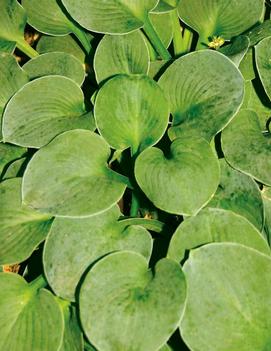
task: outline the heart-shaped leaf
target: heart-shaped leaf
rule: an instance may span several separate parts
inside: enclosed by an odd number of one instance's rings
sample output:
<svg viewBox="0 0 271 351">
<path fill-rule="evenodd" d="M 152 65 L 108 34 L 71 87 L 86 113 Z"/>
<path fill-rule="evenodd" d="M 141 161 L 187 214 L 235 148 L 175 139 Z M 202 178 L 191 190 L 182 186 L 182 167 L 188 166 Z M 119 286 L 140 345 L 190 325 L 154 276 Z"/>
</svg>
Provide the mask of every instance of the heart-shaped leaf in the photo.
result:
<svg viewBox="0 0 271 351">
<path fill-rule="evenodd" d="M 229 39 L 242 33 L 261 20 L 264 9 L 264 0 L 230 0 L 226 1 L 222 0 L 182 0 L 180 3 L 178 8 L 180 17 L 187 25 L 197 31 L 200 36 L 200 41 L 207 44 L 209 38 L 215 36 L 221 36 L 225 39 Z"/>
<path fill-rule="evenodd" d="M 238 68 L 240 63 L 241 62 L 248 50 L 250 45 L 250 42 L 247 36 L 243 35 L 241 35 L 234 39 L 232 43 L 226 46 L 223 46 L 219 51 L 231 59 Z"/>
<path fill-rule="evenodd" d="M 256 55 L 256 59 L 257 69 L 262 83 L 266 93 L 271 101 L 271 46 L 271 37 L 268 37 L 264 39 L 255 47 Z"/>
<path fill-rule="evenodd" d="M 110 155 L 110 149 L 103 139 L 95 133 L 84 130 L 74 130 L 62 134 L 58 136 L 51 142 L 36 153 L 32 158 L 25 172 L 23 180 L 23 202 L 31 207 L 43 212 L 66 217 L 84 217 L 93 215 L 107 210 L 119 201 L 125 191 L 127 179 L 124 177 L 108 168 L 106 163 Z"/>
<path fill-rule="evenodd" d="M 144 257 L 136 253 L 126 251 L 122 251 L 107 256 L 97 263 L 86 276 L 80 292 L 80 314 L 83 327 L 88 338 L 94 346 L 103 351 L 120 350 L 154 351 L 163 346 L 174 331 L 179 323 L 182 314 L 186 292 L 184 276 L 179 265 L 174 261 L 167 259 L 163 259 L 157 263 L 154 275 L 148 268 L 148 262 Z M 148 337 L 145 336 L 148 329 Z"/>
<path fill-rule="evenodd" d="M 152 241 L 151 237 L 143 227 L 137 226 L 129 226 L 123 221 L 118 221 L 120 214 L 118 207 L 114 206 L 113 208 L 101 214 L 83 219 L 69 219 L 59 218 L 55 220 L 45 245 L 43 259 L 45 272 L 48 282 L 56 294 L 66 299 L 75 300 L 75 290 L 82 275 L 88 267 L 101 257 L 111 252 L 121 250 L 128 250 L 135 251 L 140 253 L 149 259 L 152 247 Z"/>
<path fill-rule="evenodd" d="M 0 195 L 1 199 L 0 206 L 0 239 L 1 243 L 0 250 L 0 265 L 11 264 L 23 261 L 30 256 L 39 243 L 43 241 L 49 231 L 52 221 L 50 216 L 36 212 L 26 207 L 21 204 L 21 179 L 16 178 L 0 183 Z"/>
<path fill-rule="evenodd" d="M 208 204 L 209 207 L 222 208 L 220 209 L 230 210 L 246 218 L 260 231 L 262 231 L 264 219 L 263 202 L 259 188 L 255 181 L 249 176 L 236 170 L 229 166 L 225 159 L 220 159 L 220 164 L 221 174 L 220 183 L 214 196 Z"/>
<path fill-rule="evenodd" d="M 161 150 L 157 148 L 151 148 L 146 150 L 137 158 L 135 166 L 135 174 L 137 182 L 148 198 L 153 202 L 155 206 L 167 212 L 177 214 L 192 215 L 199 211 L 211 198 L 214 194 L 219 183 L 219 178 L 220 174 L 218 161 L 209 144 L 203 139 L 178 138 L 171 144 L 170 154 L 165 156 Z"/>
<path fill-rule="evenodd" d="M 1 143 L 0 144 L 0 177 L 3 172 L 5 167 L 11 162 L 17 159 L 18 159 L 25 154 L 27 150 L 24 148 L 19 147 L 17 146 Z"/>
<path fill-rule="evenodd" d="M 76 309 L 71 305 L 65 301 L 63 300 L 58 300 L 60 301 L 60 305 L 62 309 L 64 317 L 64 324 L 65 322 L 63 341 L 62 340 L 62 345 L 59 351 L 83 351 L 84 349 L 84 341 L 82 332 L 79 326 L 79 322 L 77 316 Z"/>
<path fill-rule="evenodd" d="M 164 13 L 169 12 L 175 9 L 178 5 L 180 1 L 181 0 L 160 0 L 155 8 L 152 12 L 157 13 Z"/>
<path fill-rule="evenodd" d="M 79 3 L 75 0 L 61 0 L 69 13 L 80 25 L 89 30 L 95 32 L 111 34 L 118 34 L 127 33 L 144 26 L 148 12 L 154 8 L 159 0 L 107 0 L 105 3 L 98 0 L 87 1 L 89 0 L 83 0 Z"/>
<path fill-rule="evenodd" d="M 250 248 L 238 244 L 228 243 L 217 243 L 207 245 L 192 252 L 189 259 L 184 266 L 184 270 L 187 281 L 187 296 L 185 312 L 181 324 L 181 333 L 184 340 L 191 350 L 210 351 L 245 351 L 270 350 L 271 307 L 269 303 L 271 291 L 271 261 L 270 257 Z"/>
<path fill-rule="evenodd" d="M 222 146 L 225 157 L 232 167 L 245 173 L 251 176 L 257 180 L 267 185 L 271 185 L 271 147 L 269 134 L 266 136 L 262 133 L 261 128 L 257 114 L 252 110 L 247 109 L 245 110 L 241 110 L 235 118 L 223 132 L 222 135 Z"/>
<path fill-rule="evenodd" d="M 190 250 L 212 242 L 235 242 L 255 249 L 270 256 L 271 252 L 268 244 L 261 234 L 248 220 L 230 211 L 208 208 L 203 210 L 196 216 L 191 217 L 182 222 L 177 229 L 172 237 L 168 251 L 168 257 L 179 262 L 183 261 L 186 255 Z"/>
<path fill-rule="evenodd" d="M 64 52 L 74 56 L 75 57 L 81 62 L 84 63 L 85 61 L 86 54 L 85 53 L 75 39 L 70 35 L 55 37 L 43 35 L 38 42 L 37 46 L 37 50 L 40 54 L 52 52 Z"/>
<path fill-rule="evenodd" d="M 35 281 L 31 284 L 27 284 L 25 280 L 17 274 L 9 273 L 0 273 L 0 312 L 1 316 L 0 341 L 0 351 L 14 350 L 27 351 L 33 350 L 46 351 L 58 350 L 62 342 L 64 325 L 63 316 L 60 308 L 53 295 L 47 290 L 43 289 L 39 290 L 37 286 L 39 282 Z"/>
<path fill-rule="evenodd" d="M 94 62 L 94 67 L 96 75 L 96 79 L 98 83 L 114 75 L 123 73 L 130 74 L 147 74 L 148 72 L 150 59 L 148 49 L 143 35 L 140 31 L 136 31 L 122 36 L 106 35 L 103 38 L 100 42 L 95 53 Z"/>
<path fill-rule="evenodd" d="M 261 131 L 266 131 L 269 121 L 271 114 L 271 103 L 269 99 L 263 90 L 261 83 L 259 79 L 254 79 L 252 82 L 248 80 L 245 84 L 245 95 L 242 107 L 244 109 L 252 109 L 257 113 L 261 127 Z"/>
<path fill-rule="evenodd" d="M 47 53 L 39 56 L 31 60 L 24 64 L 23 68 L 27 73 L 30 79 L 31 80 L 45 76 L 52 75 L 57 75 L 64 76 L 73 80 L 79 85 L 81 86 L 85 78 L 85 74 L 84 67 L 80 61 L 73 56 L 69 54 L 61 52 L 55 52 L 53 53 Z"/>
<path fill-rule="evenodd" d="M 15 93 L 17 91 L 29 81 L 27 73 L 22 70 L 16 61 L 15 57 L 13 55 L 5 53 L 0 53 L 0 79 L 1 83 L 0 88 L 0 140 L 1 136 L 2 115 L 4 108 L 8 101 Z"/>
<path fill-rule="evenodd" d="M 155 144 L 163 135 L 168 125 L 169 113 L 168 104 L 160 87 L 153 80 L 146 76 L 140 75 L 119 75 L 107 81 L 99 91 L 95 101 L 94 113 L 98 130 L 105 139 L 113 148 L 121 150 L 131 147 L 133 153 Z"/>
<path fill-rule="evenodd" d="M 244 84 L 242 76 L 236 66 L 226 57 L 218 52 L 205 50 L 188 54 L 174 61 L 161 77 L 159 83 L 169 101 L 171 113 L 173 114 L 173 126 L 169 130 L 169 135 L 171 139 L 186 134 L 201 136 L 209 141 L 218 132 L 225 127 L 237 112 L 242 102 L 244 89 Z"/>
<path fill-rule="evenodd" d="M 27 84 L 13 96 L 7 105 L 3 117 L 3 137 L 5 142 L 9 142 L 23 146 L 38 148 L 46 144 L 57 135 L 67 130 L 80 128 L 81 129 L 91 129 L 91 121 L 90 116 L 86 114 L 83 92 L 77 84 L 72 80 L 68 78 L 60 76 L 46 76 L 35 80 Z"/>
</svg>

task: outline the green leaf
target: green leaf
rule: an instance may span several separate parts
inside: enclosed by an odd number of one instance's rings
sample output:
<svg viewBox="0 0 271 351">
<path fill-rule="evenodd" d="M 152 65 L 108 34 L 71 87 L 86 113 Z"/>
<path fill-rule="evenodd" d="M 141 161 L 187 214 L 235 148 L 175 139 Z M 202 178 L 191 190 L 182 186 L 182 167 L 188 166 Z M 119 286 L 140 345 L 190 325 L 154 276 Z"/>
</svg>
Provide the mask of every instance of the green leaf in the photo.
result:
<svg viewBox="0 0 271 351">
<path fill-rule="evenodd" d="M 64 334 L 63 338 L 62 345 L 59 351 L 83 351 L 84 349 L 84 343 L 83 334 L 80 328 L 78 319 L 76 309 L 65 301 L 59 304 L 62 308 L 63 313 L 64 317 L 65 328 L 64 329 Z"/>
<path fill-rule="evenodd" d="M 37 46 L 37 50 L 40 54 L 52 52 L 64 52 L 68 54 L 72 55 L 78 59 L 81 63 L 84 63 L 86 54 L 85 53 L 75 39 L 70 35 L 62 36 L 58 37 L 54 37 L 43 35 L 38 42 Z"/>
<path fill-rule="evenodd" d="M 149 16 L 151 22 L 153 26 L 160 38 L 162 42 L 166 48 L 170 45 L 171 41 L 172 41 L 173 33 L 172 23 L 170 19 L 170 13 L 160 13 L 158 14 L 154 13 L 150 13 Z"/>
<path fill-rule="evenodd" d="M 153 80 L 146 76 L 140 75 L 119 75 L 107 81 L 99 91 L 95 101 L 94 111 L 97 127 L 100 133 L 113 148 L 121 150 L 131 147 L 133 153 L 153 145 L 162 137 L 168 125 L 169 113 L 168 104 L 160 87 Z"/>
<path fill-rule="evenodd" d="M 105 35 L 99 44 L 95 53 L 94 62 L 94 67 L 96 75 L 96 79 L 98 83 L 117 74 L 125 73 L 128 74 L 147 74 L 149 69 L 149 61 L 150 61 L 148 49 L 143 35 L 139 30 L 122 36 Z"/>
<path fill-rule="evenodd" d="M 153 202 L 155 206 L 169 213 L 188 215 L 192 215 L 199 211 L 202 207 L 208 203 L 215 192 L 219 183 L 219 178 L 220 174 L 218 161 L 209 144 L 203 139 L 177 138 L 171 145 L 170 151 L 169 155 L 164 155 L 162 150 L 155 148 L 151 148 L 146 150 L 136 159 L 135 172 L 136 179 L 140 187 L 148 198 Z"/>
<path fill-rule="evenodd" d="M 27 150 L 24 148 L 19 147 L 17 146 L 1 143 L 0 144 L 0 177 L 3 172 L 5 167 L 11 162 L 17 159 L 18 159 L 25 154 Z"/>
<path fill-rule="evenodd" d="M 270 48 L 271 41 L 271 37 L 268 37 L 264 39 L 255 47 L 256 57 L 256 63 L 258 72 L 265 91 L 271 101 L 271 46 Z"/>
<path fill-rule="evenodd" d="M 122 34 L 127 33 L 144 26 L 148 12 L 152 10 L 157 4 L 158 0 L 107 0 L 106 3 L 99 0 L 94 0 L 90 1 L 86 0 L 81 0 L 79 5 L 77 0 L 61 0 L 69 13 L 80 25 L 89 30 L 94 32 L 110 34 Z"/>
<path fill-rule="evenodd" d="M 213 198 L 208 204 L 208 206 L 232 211 L 244 217 L 248 220 L 260 231 L 262 230 L 264 221 L 263 204 L 259 188 L 255 181 L 249 176 L 237 171 L 228 165 L 224 159 L 220 160 L 221 177 L 219 186 Z"/>
<path fill-rule="evenodd" d="M 249 48 L 250 44 L 248 37 L 244 35 L 242 35 L 237 37 L 228 45 L 222 47 L 219 51 L 230 58 L 234 63 L 238 68 L 240 66 L 239 65 L 242 60 L 246 54 Z"/>
<path fill-rule="evenodd" d="M 62 134 L 58 136 L 51 142 L 36 153 L 31 160 L 25 172 L 23 180 L 23 202 L 31 207 L 43 212 L 66 217 L 85 217 L 100 213 L 108 209 L 118 202 L 125 191 L 127 179 L 119 174 L 109 169 L 106 163 L 110 155 L 110 150 L 108 146 L 102 138 L 93 132 L 84 130 L 74 130 Z"/>
<path fill-rule="evenodd" d="M 251 176 L 257 180 L 267 185 L 271 185 L 271 159 L 270 138 L 269 134 L 265 136 L 262 132 L 259 120 L 257 114 L 252 110 L 247 109 L 245 110 L 241 110 L 235 118 L 223 132 L 222 135 L 222 148 L 226 159 L 232 167 Z"/>
<path fill-rule="evenodd" d="M 253 80 L 256 76 L 256 70 L 254 62 L 254 53 L 252 48 L 249 48 L 249 49 L 243 59 L 240 63 L 239 68 L 245 80 L 248 81 Z"/>
<path fill-rule="evenodd" d="M 11 42 L 5 40 L 0 38 L 0 52 L 10 53 L 14 53 L 13 52 L 16 46 L 16 42 L 11 41 Z"/>
<path fill-rule="evenodd" d="M 30 80 L 36 79 L 44 76 L 53 75 L 57 75 L 64 76 L 73 80 L 79 85 L 81 86 L 85 78 L 85 72 L 83 64 L 77 59 L 73 56 L 69 54 L 61 52 L 55 52 L 53 53 L 47 53 L 34 58 L 23 65 L 23 69 L 26 71 L 29 76 Z"/>
<path fill-rule="evenodd" d="M 196 216 L 190 217 L 181 223 L 175 232 L 171 240 L 167 257 L 175 260 L 181 262 L 189 251 L 197 247 L 214 242 L 232 242 L 241 244 L 255 249 L 265 254 L 270 255 L 271 253 L 269 246 L 259 231 L 245 218 L 226 210 L 208 208 L 203 210 Z"/>
<path fill-rule="evenodd" d="M 268 241 L 270 245 L 271 239 L 271 188 L 267 187 L 264 187 L 262 191 L 262 196 L 264 205 L 265 219 L 264 228 L 267 235 Z"/>
<path fill-rule="evenodd" d="M 89 266 L 102 257 L 111 252 L 121 250 L 129 250 L 139 252 L 149 260 L 152 247 L 152 240 L 150 234 L 142 227 L 133 225 L 129 226 L 125 221 L 118 221 L 120 214 L 118 207 L 114 206 L 113 208 L 101 214 L 89 218 L 81 219 L 69 219 L 59 218 L 55 220 L 45 244 L 43 260 L 46 277 L 50 285 L 56 294 L 66 299 L 75 300 L 75 292 L 79 282 L 83 274 Z"/>
<path fill-rule="evenodd" d="M 123 350 L 154 351 L 163 346 L 179 324 L 183 309 L 186 292 L 184 276 L 179 265 L 174 261 L 167 259 L 163 259 L 158 262 L 153 273 L 149 270 L 147 260 L 141 255 L 127 251 L 123 251 L 106 256 L 95 265 L 86 276 L 81 289 L 79 302 L 81 321 L 85 332 L 91 343 L 100 350 L 107 351 L 112 350 L 119 351 Z M 145 336 L 148 330 L 148 337 Z"/>
<path fill-rule="evenodd" d="M 9 165 L 8 166 L 2 178 L 4 180 L 21 176 L 21 175 L 28 160 L 26 157 L 24 157 L 14 161 Z"/>
<path fill-rule="evenodd" d="M 187 281 L 187 296 L 185 312 L 181 324 L 181 333 L 185 342 L 191 350 L 210 351 L 241 351 L 270 350 L 271 307 L 269 303 L 271 291 L 271 258 L 255 250 L 238 244 L 228 243 L 217 243 L 204 246 L 192 252 L 189 259 L 184 266 L 184 270 Z"/>
<path fill-rule="evenodd" d="M 0 140 L 2 135 L 1 129 L 2 121 L 2 114 L 5 107 L 8 101 L 15 93 L 17 91 L 29 81 L 27 73 L 22 70 L 18 64 L 14 56 L 10 54 L 4 53 L 0 53 L 0 83 L 1 81 L 0 90 Z"/>
<path fill-rule="evenodd" d="M 86 114 L 83 92 L 77 84 L 72 80 L 68 78 L 60 76 L 47 76 L 36 79 L 25 85 L 22 89 L 18 91 L 8 103 L 3 116 L 3 133 L 4 141 L 23 146 L 38 148 L 46 144 L 57 135 L 65 131 L 78 128 L 87 129 L 91 129 L 91 121 L 90 116 Z"/>
<path fill-rule="evenodd" d="M 152 12 L 157 13 L 164 13 L 169 12 L 175 9 L 178 5 L 180 1 L 181 0 L 160 0 L 155 8 Z"/>
<path fill-rule="evenodd" d="M 58 350 L 62 341 L 64 324 L 62 312 L 53 295 L 46 289 L 37 290 L 34 284 L 27 284 L 25 280 L 19 275 L 11 273 L 0 273 L 0 308 L 1 320 L 0 327 L 0 351 L 14 350 L 27 351 L 33 350 L 46 351 Z"/>
<path fill-rule="evenodd" d="M 254 46 L 259 43 L 258 42 L 267 37 L 271 36 L 271 22 L 270 20 L 266 20 L 258 25 L 258 26 L 253 27 L 250 31 L 246 33 L 250 40 L 250 45 L 253 46 Z"/>
<path fill-rule="evenodd" d="M 244 90 L 244 84 L 242 76 L 236 66 L 226 57 L 218 52 L 205 50 L 188 54 L 174 61 L 160 78 L 159 83 L 168 99 L 173 117 L 173 126 L 169 130 L 169 135 L 171 139 L 175 138 L 182 135 L 201 136 L 209 140 L 229 123 L 238 110 L 242 102 Z"/>
<path fill-rule="evenodd" d="M 1 199 L 0 208 L 0 239 L 1 243 L 0 250 L 0 263 L 1 265 L 18 263 L 23 261 L 29 257 L 38 245 L 40 243 L 44 240 L 48 233 L 52 222 L 51 216 L 50 216 L 36 212 L 26 207 L 21 204 L 21 178 L 14 178 L 0 183 L 0 195 Z"/>
<path fill-rule="evenodd" d="M 182 0 L 179 5 L 178 9 L 180 18 L 190 27 L 198 32 L 200 36 L 199 40 L 208 43 L 209 37 L 220 36 L 227 40 L 242 33 L 261 20 L 264 10 L 264 0 L 230 0 L 226 1 L 222 0 Z"/>
<path fill-rule="evenodd" d="M 245 94 L 243 103 L 242 108 L 245 109 L 252 109 L 257 113 L 261 127 L 261 131 L 266 131 L 269 119 L 271 115 L 271 103 L 269 99 L 263 90 L 260 81 L 257 79 L 252 82 L 248 80 L 245 84 Z"/>
</svg>

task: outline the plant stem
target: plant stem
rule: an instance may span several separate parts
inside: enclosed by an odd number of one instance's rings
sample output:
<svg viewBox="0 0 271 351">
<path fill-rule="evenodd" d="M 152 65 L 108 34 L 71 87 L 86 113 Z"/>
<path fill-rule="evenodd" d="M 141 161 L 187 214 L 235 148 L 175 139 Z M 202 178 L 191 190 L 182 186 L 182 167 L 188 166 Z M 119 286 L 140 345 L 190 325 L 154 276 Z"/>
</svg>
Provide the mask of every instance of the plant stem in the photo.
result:
<svg viewBox="0 0 271 351">
<path fill-rule="evenodd" d="M 22 38 L 22 40 L 17 42 L 16 44 L 17 48 L 29 57 L 32 58 L 39 56 L 39 53 L 33 48 L 24 40 Z"/>
<path fill-rule="evenodd" d="M 177 56 L 185 52 L 185 49 L 181 31 L 181 28 L 177 10 L 176 8 L 175 10 L 170 12 L 173 30 L 173 39 L 174 55 Z"/>
<path fill-rule="evenodd" d="M 136 194 L 135 195 L 135 191 L 133 191 L 132 195 L 132 199 L 130 211 L 130 216 L 133 217 L 137 217 L 138 215 L 138 211 L 140 207 L 139 200 Z"/>
<path fill-rule="evenodd" d="M 41 275 L 39 276 L 33 281 L 29 284 L 31 289 L 34 291 L 36 291 L 47 286 L 47 282 L 43 276 L 44 275 Z"/>
<path fill-rule="evenodd" d="M 182 53 L 186 53 L 190 51 L 193 37 L 193 33 L 190 29 L 186 28 L 185 27 L 183 34 L 183 40 L 184 52 Z"/>
<path fill-rule="evenodd" d="M 72 28 L 74 34 L 78 39 L 82 45 L 86 53 L 89 54 L 91 50 L 92 46 L 91 48 L 90 40 L 87 36 L 86 32 L 85 32 L 75 25 L 74 24 L 73 30 Z"/>
<path fill-rule="evenodd" d="M 154 28 L 148 16 L 146 16 L 145 20 L 145 24 L 143 28 L 146 34 L 153 46 L 161 57 L 162 59 L 167 61 L 171 59 L 171 55 L 170 54 L 162 42 L 160 38 Z"/>
</svg>

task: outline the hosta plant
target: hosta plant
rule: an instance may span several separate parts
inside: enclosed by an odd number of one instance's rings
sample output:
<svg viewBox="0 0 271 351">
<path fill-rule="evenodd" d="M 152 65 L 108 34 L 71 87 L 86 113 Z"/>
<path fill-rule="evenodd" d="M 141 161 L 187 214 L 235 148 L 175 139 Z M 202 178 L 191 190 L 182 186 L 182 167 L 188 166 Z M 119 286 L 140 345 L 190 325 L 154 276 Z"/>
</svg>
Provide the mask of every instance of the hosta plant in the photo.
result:
<svg viewBox="0 0 271 351">
<path fill-rule="evenodd" d="M 271 351 L 271 151 L 270 134 L 271 100 L 271 37 L 270 2 L 262 0 L 21 0 L 0 0 L 0 331 L 0 351 Z"/>
</svg>

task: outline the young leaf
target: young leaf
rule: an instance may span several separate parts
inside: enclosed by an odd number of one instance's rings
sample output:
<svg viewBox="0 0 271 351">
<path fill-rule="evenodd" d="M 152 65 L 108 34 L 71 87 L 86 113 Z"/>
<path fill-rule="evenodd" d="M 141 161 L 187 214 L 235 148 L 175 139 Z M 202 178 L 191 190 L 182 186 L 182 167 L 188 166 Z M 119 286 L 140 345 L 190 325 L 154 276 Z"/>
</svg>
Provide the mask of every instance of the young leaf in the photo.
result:
<svg viewBox="0 0 271 351">
<path fill-rule="evenodd" d="M 264 206 L 265 218 L 264 229 L 267 235 L 267 238 L 270 245 L 271 239 L 271 192 L 269 187 L 264 187 L 262 191 L 262 195 Z"/>
<path fill-rule="evenodd" d="M 170 19 L 170 13 L 162 13 L 158 14 L 154 13 L 150 13 L 149 16 L 151 22 L 153 26 L 160 38 L 165 47 L 168 48 L 172 40 L 173 34 L 173 32 L 172 23 Z"/>
<path fill-rule="evenodd" d="M 21 178 L 14 178 L 0 183 L 0 195 L 1 199 L 0 206 L 0 239 L 1 243 L 0 250 L 0 263 L 1 265 L 18 263 L 23 261 L 30 256 L 39 243 L 44 240 L 48 233 L 53 220 L 50 216 L 36 212 L 26 207 L 21 204 Z"/>
<path fill-rule="evenodd" d="M 243 99 L 244 87 L 243 78 L 235 65 L 227 58 L 218 52 L 205 50 L 192 53 L 184 56 L 174 61 L 165 72 L 159 80 L 159 84 L 162 88 L 170 104 L 170 109 L 173 116 L 173 126 L 169 130 L 169 135 L 172 140 L 181 135 L 201 136 L 209 140 L 228 124 L 240 107 Z"/>
<path fill-rule="evenodd" d="M 235 242 L 255 249 L 267 255 L 271 254 L 268 244 L 259 231 L 245 218 L 226 210 L 208 208 L 201 211 L 198 215 L 187 219 L 179 225 L 172 238 L 170 244 L 167 257 L 175 260 L 181 262 L 189 251 L 197 247 L 214 242 Z"/>
<path fill-rule="evenodd" d="M 127 178 L 124 177 L 108 168 L 107 163 L 110 153 L 109 147 L 101 137 L 91 131 L 83 130 L 73 130 L 62 134 L 57 137 L 47 145 L 39 150 L 32 158 L 28 165 L 23 178 L 23 202 L 31 207 L 43 212 L 58 216 L 71 217 L 85 217 L 100 213 L 108 209 L 118 202 L 124 193 L 126 186 Z"/>
<path fill-rule="evenodd" d="M 164 13 L 169 12 L 175 9 L 178 5 L 180 1 L 181 0 L 160 0 L 155 8 L 152 12 L 157 13 Z"/>
<path fill-rule="evenodd" d="M 184 305 L 186 290 L 185 280 L 180 267 L 176 262 L 168 259 L 162 259 L 156 265 L 154 275 L 148 268 L 148 263 L 144 257 L 136 253 L 123 251 L 106 256 L 101 260 L 90 270 L 85 279 L 80 292 L 80 315 L 82 324 L 87 337 L 94 346 L 103 351 L 120 350 L 154 351 L 163 346 L 179 324 Z M 148 329 L 148 337 L 145 336 Z"/>
<path fill-rule="evenodd" d="M 220 183 L 214 196 L 208 204 L 208 207 L 214 207 L 232 211 L 244 217 L 248 220 L 260 231 L 262 231 L 264 219 L 263 202 L 259 188 L 255 181 L 249 176 L 236 170 L 229 166 L 225 159 L 220 159 L 220 164 L 221 174 Z"/>
<path fill-rule="evenodd" d="M 54 297 L 48 290 L 42 289 L 37 289 L 34 281 L 33 285 L 27 283 L 22 277 L 17 274 L 9 273 L 0 273 L 0 312 L 1 316 L 0 341 L 0 351 L 14 350 L 27 351 L 32 350 L 47 351 L 58 350 L 62 342 L 64 325 L 63 316 L 59 306 Z"/>
<path fill-rule="evenodd" d="M 231 59 L 238 68 L 240 66 L 239 65 L 242 60 L 246 54 L 249 48 L 250 44 L 248 37 L 244 35 L 243 35 L 236 37 L 232 42 L 232 43 L 226 46 L 223 46 L 219 51 Z"/>
<path fill-rule="evenodd" d="M 8 103 L 3 116 L 3 137 L 5 142 L 10 142 L 22 146 L 38 148 L 46 144 L 57 135 L 64 131 L 78 128 L 87 129 L 91 129 L 91 123 L 90 116 L 86 114 L 83 92 L 77 84 L 72 80 L 68 78 L 60 76 L 45 76 L 37 79 L 25 85 L 22 89 L 18 91 Z"/>
<path fill-rule="evenodd" d="M 207 245 L 192 252 L 189 259 L 184 266 L 184 270 L 187 281 L 187 296 L 185 312 L 181 324 L 181 333 L 184 340 L 191 350 L 212 351 L 245 351 L 266 350 L 270 349 L 271 308 L 269 303 L 271 291 L 271 283 L 270 279 L 271 269 L 271 258 L 253 249 L 238 244 L 228 243 L 217 243 Z"/>
<path fill-rule="evenodd" d="M 143 35 L 140 31 L 136 31 L 122 36 L 106 35 L 103 38 L 100 42 L 96 50 L 94 60 L 94 66 L 97 82 L 99 83 L 117 74 L 125 73 L 128 74 L 147 74 L 148 72 L 150 59 L 148 49 Z"/>
<path fill-rule="evenodd" d="M 85 78 L 85 72 L 83 64 L 77 59 L 73 56 L 69 54 L 61 52 L 55 52 L 53 53 L 47 53 L 39 56 L 29 61 L 25 64 L 23 66 L 24 71 L 26 71 L 28 75 L 30 80 L 36 79 L 44 76 L 53 75 L 58 75 L 66 77 L 74 80 L 77 84 L 81 86 Z"/>
<path fill-rule="evenodd" d="M 188 215 L 193 215 L 201 209 L 204 205 L 208 203 L 215 192 L 219 183 L 219 178 L 220 174 L 218 161 L 209 144 L 203 139 L 178 138 L 172 143 L 169 156 L 165 156 L 161 150 L 157 148 L 151 148 L 146 150 L 136 159 L 135 172 L 136 179 L 140 187 L 148 198 L 153 202 L 155 206 L 169 213 Z"/>
<path fill-rule="evenodd" d="M 269 20 L 265 20 L 265 21 L 254 27 L 249 31 L 245 34 L 249 37 L 251 46 L 254 46 L 259 43 L 258 42 L 267 37 L 271 36 L 271 21 Z"/>
<path fill-rule="evenodd" d="M 264 39 L 255 47 L 256 57 L 256 63 L 258 72 L 265 91 L 271 101 L 271 45 L 271 37 L 268 37 Z"/>
<path fill-rule="evenodd" d="M 239 69 L 243 76 L 246 81 L 250 81 L 256 78 L 256 71 L 254 61 L 254 53 L 252 48 L 249 48 L 249 49 L 244 57 L 240 63 L 239 68 Z"/>
<path fill-rule="evenodd" d="M 143 27 L 148 13 L 156 6 L 158 0 L 107 0 L 106 3 L 99 0 L 87 1 L 89 0 L 83 0 L 79 3 L 75 0 L 62 0 L 63 3 L 70 15 L 81 25 L 85 28 L 91 31 L 96 32 L 110 34 L 122 34 L 127 33 L 139 28 Z"/>
<path fill-rule="evenodd" d="M 220 36 L 227 40 L 240 34 L 250 28 L 260 20 L 263 14 L 264 8 L 264 0 L 230 0 L 226 1 L 222 0 L 182 0 L 180 3 L 178 8 L 180 17 L 187 25 L 197 31 L 200 37 L 199 40 L 208 45 L 208 39 L 216 36 Z"/>
<path fill-rule="evenodd" d="M 85 52 L 82 49 L 75 39 L 70 35 L 62 36 L 58 37 L 54 37 L 43 35 L 38 42 L 37 46 L 37 50 L 40 54 L 52 52 L 64 52 L 68 54 L 72 55 L 76 58 L 83 64 L 84 64 L 86 56 Z"/>
<path fill-rule="evenodd" d="M 222 146 L 225 157 L 232 167 L 251 176 L 257 180 L 267 185 L 271 185 L 271 160 L 270 139 L 262 134 L 262 132 L 257 114 L 252 110 L 247 109 L 245 110 L 241 110 L 235 118 L 223 132 L 222 135 Z"/>
<path fill-rule="evenodd" d="M 160 87 L 152 80 L 149 77 L 141 75 L 119 75 L 107 81 L 99 91 L 95 101 L 94 112 L 98 130 L 105 139 L 113 148 L 121 150 L 131 147 L 133 154 L 155 144 L 163 135 L 168 125 L 169 113 L 168 104 Z"/>
<path fill-rule="evenodd" d="M 2 178 L 4 180 L 11 178 L 19 177 L 23 170 L 25 165 L 26 165 L 28 159 L 25 157 L 23 157 L 12 162 L 7 168 Z"/>
<path fill-rule="evenodd" d="M 122 221 L 117 222 L 120 215 L 119 207 L 115 206 L 113 208 L 101 214 L 89 218 L 79 219 L 73 219 L 57 218 L 54 223 L 45 244 L 43 260 L 45 273 L 49 283 L 56 294 L 66 299 L 75 300 L 75 291 L 83 274 L 89 266 L 102 257 L 111 252 L 121 250 L 129 250 L 139 252 L 148 259 L 150 258 L 152 246 L 152 240 L 150 234 L 142 227 L 133 225 L 131 226 Z"/>
</svg>

